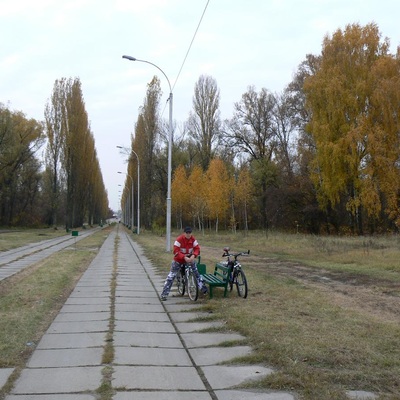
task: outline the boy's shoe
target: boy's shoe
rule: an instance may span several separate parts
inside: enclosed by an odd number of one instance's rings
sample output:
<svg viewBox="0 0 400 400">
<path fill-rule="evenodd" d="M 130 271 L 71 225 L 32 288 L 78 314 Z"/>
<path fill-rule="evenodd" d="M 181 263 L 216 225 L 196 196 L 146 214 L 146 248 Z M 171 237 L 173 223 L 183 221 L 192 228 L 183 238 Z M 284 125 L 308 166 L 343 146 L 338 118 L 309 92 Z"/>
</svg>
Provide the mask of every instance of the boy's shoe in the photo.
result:
<svg viewBox="0 0 400 400">
<path fill-rule="evenodd" d="M 207 286 L 203 285 L 203 287 L 201 289 L 202 292 L 205 296 L 208 292 Z"/>
<path fill-rule="evenodd" d="M 167 296 L 163 295 L 161 295 L 161 301 L 166 301 L 167 300 Z"/>
</svg>

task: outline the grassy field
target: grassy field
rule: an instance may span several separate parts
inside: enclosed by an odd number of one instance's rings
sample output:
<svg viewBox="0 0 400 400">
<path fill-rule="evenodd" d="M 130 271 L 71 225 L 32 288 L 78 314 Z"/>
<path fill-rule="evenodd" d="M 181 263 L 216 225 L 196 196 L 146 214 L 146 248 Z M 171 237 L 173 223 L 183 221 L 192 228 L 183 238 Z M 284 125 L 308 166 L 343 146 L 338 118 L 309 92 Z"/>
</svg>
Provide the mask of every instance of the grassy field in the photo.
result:
<svg viewBox="0 0 400 400">
<path fill-rule="evenodd" d="M 24 366 L 41 337 L 47 329 L 75 286 L 77 282 L 97 253 L 104 241 L 110 228 L 106 228 L 76 243 L 76 247 L 63 250 L 39 263 L 7 279 L 0 282 L 0 308 L 1 312 L 0 325 L 0 368 L 11 367 L 16 367 L 14 375 L 17 376 L 19 372 Z M 47 231 L 34 230 L 23 232 L 23 236 L 16 232 L 0 234 L 3 249 L 15 248 L 16 238 L 20 246 L 37 241 L 54 237 L 59 231 Z M 0 393 L 0 399 L 8 391 L 6 386 Z"/>
<path fill-rule="evenodd" d="M 14 230 L 6 229 L 0 229 L 0 252 L 23 246 L 30 243 L 33 243 L 48 239 L 50 239 L 61 236 L 67 235 L 66 230 L 62 229 L 46 228 L 48 229 L 12 229 Z"/>
<path fill-rule="evenodd" d="M 345 399 L 348 390 L 361 390 L 375 392 L 381 400 L 400 399 L 400 241 L 398 236 L 374 237 L 324 237 L 283 234 L 272 232 L 267 235 L 259 232 L 247 235 L 223 233 L 196 234 L 202 249 L 202 261 L 210 272 L 215 262 L 220 261 L 224 246 L 228 246 L 234 251 L 250 250 L 250 256 L 241 260 L 249 282 L 249 295 L 247 299 L 240 299 L 234 291 L 224 299 L 221 290 L 216 289 L 213 301 L 202 297 L 198 302 L 199 306 L 210 312 L 209 317 L 226 321 L 224 330 L 243 333 L 254 350 L 253 355 L 237 360 L 242 363 L 255 363 L 274 368 L 275 373 L 258 382 L 259 387 L 274 390 L 291 390 L 306 400 Z M 103 242 L 107 232 L 103 230 L 77 243 L 77 251 L 63 250 L 61 255 L 51 257 L 36 266 L 0 283 L 0 367 L 23 367 L 32 350 L 31 343 L 36 343 L 47 328 Z M 172 255 L 165 251 L 165 237 L 143 231 L 140 235 L 131 236 L 141 244 L 162 275 L 167 275 Z M 3 250 L 16 242 L 7 234 L 0 237 Z M 31 237 L 27 231 L 25 241 L 48 238 L 35 231 Z M 179 233 L 174 231 L 173 238 Z"/>
<path fill-rule="evenodd" d="M 259 386 L 268 389 L 292 390 L 300 395 L 302 399 L 347 399 L 346 392 L 358 390 L 375 392 L 382 399 L 400 399 L 400 241 L 398 236 L 366 238 L 356 237 L 322 237 L 273 233 L 252 233 L 247 236 L 239 234 L 195 234 L 202 247 L 202 263 L 206 263 L 208 272 L 212 270 L 214 264 L 221 259 L 223 246 L 228 246 L 235 252 L 250 250 L 250 256 L 241 260 L 249 282 L 249 296 L 244 301 L 233 291 L 227 299 L 218 290 L 213 300 L 203 299 L 200 303 L 214 318 L 226 320 L 226 329 L 242 333 L 254 349 L 253 355 L 238 360 L 243 363 L 258 363 L 275 368 L 276 372 L 259 382 Z M 136 238 L 163 274 L 167 274 L 171 256 L 158 250 L 165 247 L 165 238 L 144 233 Z"/>
</svg>

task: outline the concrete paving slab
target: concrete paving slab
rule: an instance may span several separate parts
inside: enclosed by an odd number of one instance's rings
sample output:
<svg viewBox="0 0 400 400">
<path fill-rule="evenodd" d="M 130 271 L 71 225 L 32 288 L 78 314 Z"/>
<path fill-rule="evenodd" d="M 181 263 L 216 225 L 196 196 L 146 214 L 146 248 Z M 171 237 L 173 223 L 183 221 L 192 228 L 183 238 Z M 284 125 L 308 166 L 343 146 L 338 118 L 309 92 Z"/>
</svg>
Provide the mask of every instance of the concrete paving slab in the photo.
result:
<svg viewBox="0 0 400 400">
<path fill-rule="evenodd" d="M 209 366 L 201 367 L 207 380 L 213 389 L 227 389 L 249 380 L 258 379 L 273 373 L 272 369 L 259 366 L 255 366 Z"/>
<path fill-rule="evenodd" d="M 171 333 L 176 333 L 176 332 L 173 326 L 170 322 L 165 322 L 143 321 L 115 321 L 115 331 L 139 332 L 148 332 Z"/>
<path fill-rule="evenodd" d="M 13 372 L 14 370 L 14 368 L 0 368 L 0 388 L 5 385 L 8 379 Z"/>
<path fill-rule="evenodd" d="M 210 346 L 216 346 L 221 344 L 221 343 L 233 341 L 241 341 L 245 339 L 245 337 L 241 335 L 232 333 L 188 333 L 180 335 L 188 348 L 194 348 Z"/>
<path fill-rule="evenodd" d="M 136 400 L 156 400 L 154 399 L 167 400 L 210 400 L 212 399 L 209 393 L 204 391 L 198 392 L 200 391 L 167 391 L 162 393 L 162 397 L 160 396 L 160 392 L 148 391 L 144 392 L 126 392 L 120 392 L 113 396 L 113 400 L 132 400 L 133 398 Z"/>
<path fill-rule="evenodd" d="M 92 281 L 88 281 L 80 284 L 78 284 L 77 289 L 83 290 L 87 290 L 87 289 L 103 291 L 105 289 L 109 289 L 110 287 L 110 281 L 104 282 L 100 282 L 94 279 Z"/>
<path fill-rule="evenodd" d="M 87 313 L 90 312 L 105 312 L 110 310 L 110 306 L 108 304 L 104 304 L 80 305 L 71 305 L 65 304 L 60 311 L 61 312 L 65 313 L 70 312 L 74 313 L 81 312 Z"/>
<path fill-rule="evenodd" d="M 158 348 L 134 347 L 128 348 L 115 346 L 115 356 L 114 363 L 117 365 L 139 365 L 146 366 L 144 365 L 153 366 L 191 366 L 193 365 L 185 349 L 167 348 Z"/>
<path fill-rule="evenodd" d="M 189 322 L 187 323 L 183 322 L 179 322 L 175 324 L 175 325 L 177 329 L 180 333 L 187 333 L 199 331 L 209 329 L 217 328 L 221 328 L 225 326 L 224 322 L 218 321 L 211 321 L 209 322 Z"/>
<path fill-rule="evenodd" d="M 160 299 L 157 297 L 150 297 L 136 298 L 134 299 L 126 297 L 116 297 L 115 299 L 115 303 L 116 305 L 129 304 L 127 305 L 135 303 L 136 307 L 140 305 L 146 305 L 150 306 L 152 305 L 157 306 L 157 304 L 160 308 Z"/>
<path fill-rule="evenodd" d="M 138 288 L 142 286 L 148 287 L 152 286 L 151 282 L 145 272 L 140 272 L 141 266 L 133 266 L 128 269 L 122 269 L 119 265 L 118 270 L 118 287 L 123 284 L 129 283 L 129 285 Z"/>
<path fill-rule="evenodd" d="M 88 298 L 76 297 L 72 297 L 68 298 L 65 304 L 70 305 L 78 305 L 99 304 L 105 304 L 109 306 L 111 305 L 111 301 L 108 294 L 107 296 L 101 297 L 92 297 Z"/>
<path fill-rule="evenodd" d="M 93 332 L 89 333 L 81 333 L 59 334 L 48 334 L 43 336 L 38 345 L 36 349 L 46 349 L 77 348 L 98 347 L 103 346 L 105 342 L 106 337 L 106 333 Z"/>
<path fill-rule="evenodd" d="M 167 314 L 163 313 L 152 313 L 130 312 L 124 312 L 116 311 L 115 314 L 115 319 L 117 320 L 138 321 L 151 321 L 166 322 L 170 322 L 170 320 Z"/>
<path fill-rule="evenodd" d="M 288 393 L 274 392 L 266 393 L 260 392 L 256 392 L 249 390 L 218 390 L 214 392 L 219 400 L 295 400 L 294 396 Z"/>
<path fill-rule="evenodd" d="M 68 367 L 101 365 L 102 357 L 104 350 L 103 346 L 97 348 L 63 349 L 57 349 L 35 350 L 32 356 L 28 363 L 28 368 L 51 367 Z"/>
<path fill-rule="evenodd" d="M 61 313 L 57 315 L 53 322 L 55 323 L 58 322 L 69 322 L 90 321 L 102 321 L 107 320 L 107 322 L 110 318 L 110 312 L 96 312 L 94 313 Z"/>
<path fill-rule="evenodd" d="M 145 291 L 143 292 L 149 291 L 154 293 L 154 289 L 152 285 L 149 281 L 145 282 L 138 283 L 134 280 L 135 278 L 134 277 L 130 278 L 121 278 L 119 275 L 118 280 L 117 290 L 125 291 L 129 292 L 130 291 Z"/>
<path fill-rule="evenodd" d="M 159 296 L 153 291 L 155 290 L 149 291 L 140 291 L 128 290 L 130 291 L 124 290 L 117 290 L 116 293 L 116 297 L 125 297 L 132 300 L 132 299 L 141 298 L 157 298 L 158 300 Z"/>
<path fill-rule="evenodd" d="M 114 345 L 117 346 L 145 347 L 166 348 L 183 348 L 182 343 L 176 333 L 137 333 L 133 334 L 130 332 L 114 332 Z"/>
<path fill-rule="evenodd" d="M 347 391 L 346 393 L 349 398 L 356 400 L 372 400 L 378 398 L 378 396 L 371 392 L 365 391 L 359 391 L 353 390 L 351 391 Z"/>
<path fill-rule="evenodd" d="M 85 391 L 92 391 L 96 389 L 100 386 L 102 379 L 102 375 L 101 371 L 103 367 L 95 367 L 56 368 L 24 369 L 17 380 L 14 388 L 11 393 L 14 394 L 38 394 L 61 393 L 73 393 Z"/>
<path fill-rule="evenodd" d="M 109 287 L 102 290 L 95 289 L 97 290 L 90 290 L 89 288 L 84 290 L 76 290 L 71 293 L 70 297 L 73 298 L 90 298 L 94 296 L 110 296 L 110 289 Z"/>
<path fill-rule="evenodd" d="M 213 365 L 231 360 L 235 358 L 250 355 L 252 351 L 251 347 L 247 346 L 235 346 L 233 347 L 216 347 L 202 348 L 190 349 L 190 353 L 196 365 L 203 366 L 209 365 Z"/>
<path fill-rule="evenodd" d="M 194 367 L 168 367 L 146 366 L 115 366 L 113 376 L 113 387 L 117 388 L 151 390 L 205 390 L 205 387 Z"/>
<path fill-rule="evenodd" d="M 118 303 L 118 301 L 116 301 L 116 310 L 121 311 L 125 311 L 146 312 L 161 312 L 161 313 L 165 312 L 163 307 L 162 307 L 161 303 L 155 304 L 151 304 L 129 303 L 126 304 L 122 303 Z"/>
<path fill-rule="evenodd" d="M 60 322 L 53 322 L 49 328 L 47 332 L 51 334 L 64 333 L 73 333 L 96 332 L 108 332 L 109 328 L 109 320 L 104 320 L 100 321 L 96 320 L 94 321 L 82 321 Z"/>
<path fill-rule="evenodd" d="M 5 400 L 95 400 L 99 398 L 95 395 L 85 394 L 55 394 L 47 395 L 41 394 L 39 395 L 10 395 L 5 397 Z"/>
</svg>

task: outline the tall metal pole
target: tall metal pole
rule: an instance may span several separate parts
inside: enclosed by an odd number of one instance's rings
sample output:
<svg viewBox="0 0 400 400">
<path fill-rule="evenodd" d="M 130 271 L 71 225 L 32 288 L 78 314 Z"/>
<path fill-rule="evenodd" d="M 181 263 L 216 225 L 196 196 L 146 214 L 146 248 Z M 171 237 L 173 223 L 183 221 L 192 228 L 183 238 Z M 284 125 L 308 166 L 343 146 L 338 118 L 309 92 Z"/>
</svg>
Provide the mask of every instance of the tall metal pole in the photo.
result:
<svg viewBox="0 0 400 400">
<path fill-rule="evenodd" d="M 136 152 L 132 149 L 131 148 L 131 152 L 136 155 L 137 161 L 137 233 L 139 236 L 140 232 L 140 161 L 138 156 Z"/>
<path fill-rule="evenodd" d="M 167 230 L 166 228 L 167 233 L 166 242 L 166 251 L 169 252 L 171 243 L 171 181 L 172 159 L 172 124 L 173 102 L 173 95 L 171 90 L 169 98 L 169 127 L 168 150 L 168 175 L 167 198 L 167 211 L 166 222 Z"/>
<path fill-rule="evenodd" d="M 131 227 L 133 231 L 134 223 L 134 193 L 133 180 L 131 176 L 127 173 L 125 173 L 118 171 L 119 174 L 123 174 L 128 176 L 131 180 L 131 196 L 132 201 L 131 223 Z"/>
<path fill-rule="evenodd" d="M 131 56 L 123 55 L 122 58 L 132 61 L 144 62 L 153 66 L 157 68 L 164 76 L 167 80 L 169 87 L 170 91 L 169 98 L 169 127 L 168 150 L 168 183 L 166 204 L 167 208 L 166 223 L 166 250 L 168 253 L 171 249 L 171 185 L 172 163 L 172 131 L 173 129 L 172 124 L 173 102 L 173 97 L 171 85 L 169 80 L 167 76 L 163 70 L 155 64 L 151 62 L 144 60 L 137 59 Z"/>
<path fill-rule="evenodd" d="M 137 234 L 140 234 L 140 160 L 138 154 L 132 149 L 129 150 L 128 148 L 120 146 L 115 146 L 119 149 L 124 150 L 124 154 L 128 155 L 130 151 L 131 152 L 136 156 L 137 160 Z"/>
</svg>

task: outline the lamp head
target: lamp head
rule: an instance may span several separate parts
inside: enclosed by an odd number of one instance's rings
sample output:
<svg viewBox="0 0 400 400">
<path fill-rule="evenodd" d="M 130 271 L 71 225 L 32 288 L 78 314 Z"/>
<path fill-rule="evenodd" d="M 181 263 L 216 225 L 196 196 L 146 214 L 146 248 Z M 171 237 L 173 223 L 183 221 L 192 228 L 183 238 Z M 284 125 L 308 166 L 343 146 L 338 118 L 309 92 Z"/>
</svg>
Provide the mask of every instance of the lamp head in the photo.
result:
<svg viewBox="0 0 400 400">
<path fill-rule="evenodd" d="M 125 55 L 124 55 L 121 57 L 132 61 L 136 61 L 137 59 L 131 56 Z"/>
</svg>

